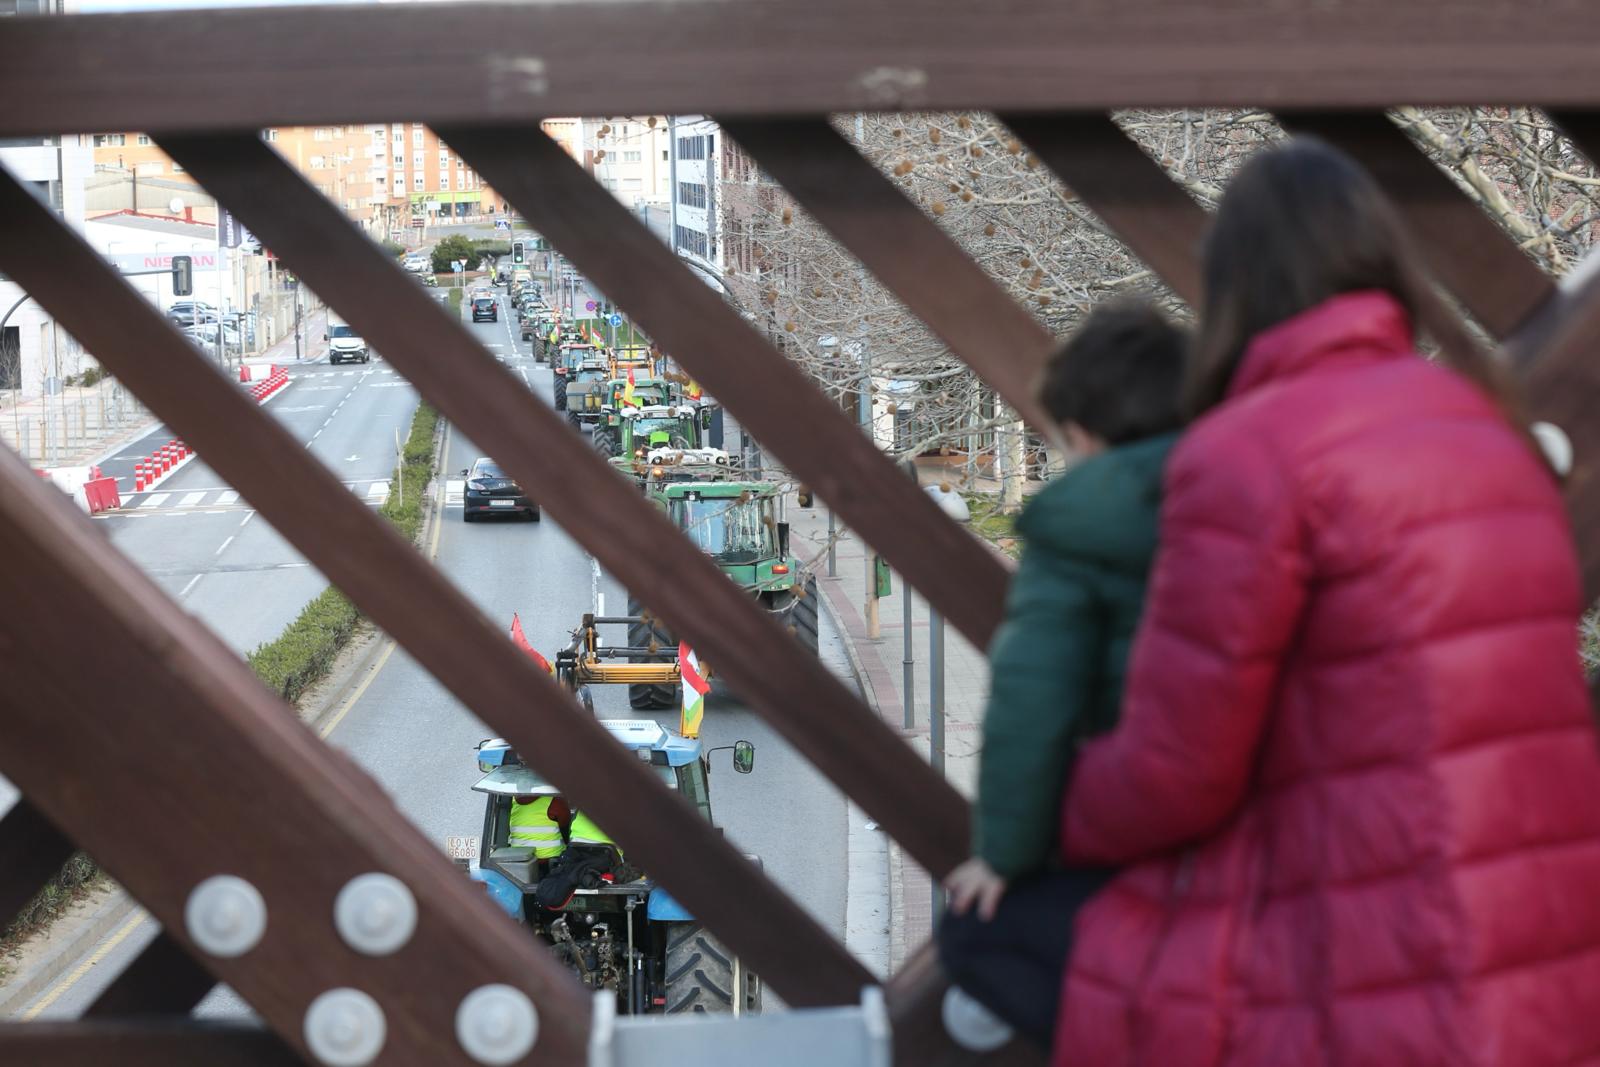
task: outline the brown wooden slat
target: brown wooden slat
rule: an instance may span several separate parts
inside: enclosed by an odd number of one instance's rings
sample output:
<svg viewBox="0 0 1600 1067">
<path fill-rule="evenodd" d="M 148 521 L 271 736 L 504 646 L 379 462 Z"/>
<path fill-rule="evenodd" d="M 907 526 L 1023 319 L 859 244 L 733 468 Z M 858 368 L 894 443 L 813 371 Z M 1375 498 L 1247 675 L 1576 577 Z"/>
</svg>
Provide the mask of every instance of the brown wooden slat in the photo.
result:
<svg viewBox="0 0 1600 1067">
<path fill-rule="evenodd" d="M 267 930 L 261 942 L 240 958 L 207 957 L 208 966 L 240 992 L 287 1043 L 301 1048 L 304 1010 L 314 995 L 331 988 L 356 985 L 378 1000 L 391 1024 L 385 1062 L 419 1065 L 466 1062 L 454 1038 L 454 1009 L 465 994 L 488 981 L 522 988 L 542 1006 L 542 1048 L 558 1060 L 582 1058 L 590 1000 L 565 969 L 519 930 L 396 811 L 379 787 L 318 739 L 263 687 L 240 659 L 113 548 L 88 516 L 6 450 L 0 450 L 0 558 L 29 561 L 27 567 L 0 567 L 0 600 L 16 609 L 0 641 L 0 768 L 56 826 L 64 828 L 192 951 L 183 919 L 188 894 L 202 880 L 222 872 L 245 878 L 261 892 L 267 907 Z M 342 947 L 331 921 L 334 898 L 350 877 L 385 870 L 405 883 L 416 900 L 419 921 L 409 942 L 389 958 L 364 958 Z M 102 312 L 115 312 L 117 302 L 97 298 L 104 281 L 78 271 L 73 283 Z M 45 240 L 33 242 L 37 254 L 64 265 L 72 260 Z M 0 183 L 0 206 L 16 193 L 36 203 L 13 182 Z M 32 232 L 2 205 L 10 235 Z M 107 677 L 118 679 L 114 714 L 107 711 Z M 82 649 L 95 649 L 95 671 L 82 668 Z M 60 767 L 62 752 L 72 752 L 76 775 Z"/>
<path fill-rule="evenodd" d="M 1051 334 L 824 119 L 747 120 L 723 116 L 721 126 L 800 204 L 887 286 L 1036 430 L 1053 427 L 1033 396 L 1034 383 L 1054 344 Z"/>
<path fill-rule="evenodd" d="M 1511 346 L 1521 376 L 1524 399 L 1530 418 L 1554 422 L 1568 434 L 1574 450 L 1574 467 L 1564 486 L 1582 563 L 1586 604 L 1600 597 L 1600 420 L 1594 417 L 1595 404 L 1600 395 L 1600 364 L 1594 356 L 1600 348 L 1600 275 L 1589 273 L 1573 289 L 1561 293 L 1552 312 L 1541 317 L 1536 337 Z"/>
<path fill-rule="evenodd" d="M 511 132 L 462 127 L 437 132 L 544 235 L 636 321 L 779 458 L 977 646 L 986 646 L 1001 615 L 1008 572 L 995 555 L 944 515 L 930 497 L 909 481 L 803 374 L 694 274 L 552 140 L 536 130 Z"/>
<path fill-rule="evenodd" d="M 1532 316 L 1555 290 L 1549 278 L 1514 242 L 1381 112 L 1280 111 L 1278 120 L 1291 131 L 1314 134 L 1345 151 L 1369 170 L 1394 201 L 1434 273 L 1494 337 L 1507 337 Z"/>
<path fill-rule="evenodd" d="M 84 1017 L 108 1019 L 136 1016 L 185 1016 L 198 1005 L 216 984 L 216 980 L 173 938 L 164 929 L 100 994 L 84 1013 Z"/>
<path fill-rule="evenodd" d="M 247 1024 L 183 1020 L 0 1023 L 0 1063 L 26 1067 L 46 1064 L 55 1067 L 297 1067 L 316 1061 L 301 1058 L 270 1031 Z"/>
<path fill-rule="evenodd" d="M 1566 0 L 1533 17 L 1513 0 L 1441 0 L 1425 4 L 1362 0 L 1195 4 L 1187 0 L 1148 0 L 1142 3 L 916 0 L 866 4 L 845 0 L 791 4 L 772 0 L 619 0 L 601 5 L 461 3 L 445 23 L 428 6 L 394 5 L 377 18 L 366 8 L 200 11 L 19 21 L 0 34 L 0 89 L 29 106 L 0 111 L 0 133 L 217 130 L 405 119 L 441 124 L 585 114 L 812 114 L 863 109 L 1101 110 L 1136 106 L 1383 107 L 1400 100 L 1423 104 L 1489 99 L 1583 106 L 1600 102 L 1593 57 L 1600 49 L 1600 27 L 1584 5 Z M 608 41 L 649 41 L 625 63 L 596 64 L 595 44 Z M 217 48 L 217 41 L 249 41 L 249 49 Z"/>
<path fill-rule="evenodd" d="M 514 475 L 522 485 L 644 603 L 651 604 L 768 721 L 930 869 L 944 870 L 963 859 L 967 812 L 965 802 L 814 657 L 807 654 L 628 483 L 599 458 L 587 441 L 420 292 L 414 281 L 345 222 L 332 206 L 254 137 L 221 142 L 164 140 L 165 147 L 227 203 L 410 380 Z M 414 319 L 395 313 L 406 306 L 419 309 Z M 666 865 L 649 865 L 667 879 Z"/>
<path fill-rule="evenodd" d="M 1205 211 L 1105 115 L 1065 114 L 1034 115 L 1001 114 L 1000 119 L 1094 212 L 1096 216 L 1176 293 L 1193 307 L 1199 308 L 1201 289 L 1199 254 L 1208 219 Z"/>
<path fill-rule="evenodd" d="M 5 929 L 23 906 L 55 875 L 75 851 L 74 845 L 35 807 L 24 797 L 18 799 L 0 822 L 0 932 Z"/>
<path fill-rule="evenodd" d="M 897 1067 L 959 1067 L 980 1063 L 987 1067 L 1040 1067 L 1047 1058 L 1024 1041 L 1015 1039 L 993 1053 L 980 1055 L 960 1048 L 948 1037 L 940 1013 L 943 997 L 950 984 L 941 967 L 933 943 L 925 943 L 905 961 L 886 986 L 886 997 L 892 1028 L 895 1034 L 894 1061 Z"/>
<path fill-rule="evenodd" d="M 793 1004 L 853 1000 L 865 973 L 809 916 L 768 882 L 682 799 L 622 748 L 468 602 L 462 594 L 264 413 L 45 208 L 13 180 L 0 181 L 0 225 L 13 240 L 0 243 L 0 270 L 5 270 L 262 512 L 263 516 L 450 690 L 626 845 L 642 866 L 656 873 L 688 907 L 700 914 Z M 404 309 L 422 307 L 419 322 L 439 322 L 439 313 L 408 278 L 410 289 L 381 305 L 383 317 L 409 331 Z M 466 383 L 463 392 L 485 411 L 482 394 Z"/>
</svg>

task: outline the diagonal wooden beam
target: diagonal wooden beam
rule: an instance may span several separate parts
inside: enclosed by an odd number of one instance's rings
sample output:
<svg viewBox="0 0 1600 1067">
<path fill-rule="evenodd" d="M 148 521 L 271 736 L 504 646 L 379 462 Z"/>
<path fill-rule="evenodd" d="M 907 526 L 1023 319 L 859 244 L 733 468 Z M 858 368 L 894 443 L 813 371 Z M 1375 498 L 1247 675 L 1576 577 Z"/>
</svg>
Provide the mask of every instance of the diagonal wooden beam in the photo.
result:
<svg viewBox="0 0 1600 1067">
<path fill-rule="evenodd" d="M 74 853 L 76 847 L 25 797 L 21 797 L 0 821 L 0 930 L 4 930 L 21 909 L 53 877 Z"/>
<path fill-rule="evenodd" d="M 721 126 L 805 209 L 889 288 L 1037 431 L 1052 428 L 1032 393 L 1035 381 L 1054 343 L 1050 333 L 823 118 L 752 120 L 723 116 Z"/>
<path fill-rule="evenodd" d="M 1001 616 L 1008 572 L 993 553 L 944 515 L 930 497 L 913 484 L 788 360 L 697 277 L 550 138 L 535 129 L 511 132 L 478 127 L 455 127 L 438 131 L 485 179 L 637 321 L 799 478 L 833 506 L 844 520 L 975 644 L 985 647 Z"/>
<path fill-rule="evenodd" d="M 824 1003 L 855 998 L 865 972 L 817 923 L 767 880 L 687 803 L 621 747 L 449 582 L 224 376 L 44 206 L 12 179 L 0 180 L 0 226 L 12 239 L 0 244 L 0 270 L 7 272 L 264 514 L 265 518 L 478 716 L 508 738 L 526 758 L 627 845 L 634 855 L 793 1003 Z M 391 325 L 439 324 L 443 315 L 406 279 L 408 285 L 382 307 Z M 413 836 L 403 839 L 416 863 L 444 865 L 438 850 Z M 464 377 L 457 394 L 481 402 L 485 394 Z M 426 359 L 439 359 L 442 351 L 419 346 Z M 574 1009 L 574 1026 L 585 1019 L 587 1007 Z M 454 886 L 468 885 L 445 865 Z"/>
<path fill-rule="evenodd" d="M 1207 223 L 1207 213 L 1107 116 L 1091 114 L 1001 114 L 1000 119 L 1051 169 L 1137 257 L 1150 267 L 1179 296 L 1194 308 L 1200 308 L 1201 288 L 1199 254 Z"/>
<path fill-rule="evenodd" d="M 112 1019 L 140 1016 L 187 1016 L 205 997 L 216 984 L 216 980 L 192 957 L 176 939 L 163 930 L 96 998 L 84 1013 L 85 1018 Z"/>
<path fill-rule="evenodd" d="M 1550 278 L 1382 112 L 1279 111 L 1279 121 L 1292 132 L 1312 133 L 1348 153 L 1370 172 L 1394 202 L 1434 273 L 1494 337 L 1506 338 L 1538 311 L 1555 290 Z"/>
<path fill-rule="evenodd" d="M 339 212 L 256 138 L 211 141 L 167 139 L 163 145 L 227 204 L 455 423 L 472 426 L 472 436 L 642 601 L 653 606 L 757 711 L 924 864 L 946 870 L 961 860 L 967 825 L 965 802 L 814 657 L 801 652 L 800 646 L 607 463 L 566 422 L 420 292 L 414 281 L 340 217 Z M 591 808 L 613 834 L 623 825 Z M 652 863 L 649 868 L 668 879 L 668 867 Z"/>
<path fill-rule="evenodd" d="M 0 1023 L 0 1063 L 60 1067 L 174 1067 L 178 1065 L 226 1065 L 230 1067 L 301 1067 L 316 1060 L 301 1058 L 269 1030 L 248 1024 L 185 1020 L 157 1020 Z"/>
<path fill-rule="evenodd" d="M 1592 106 L 1600 100 L 1592 59 L 1600 49 L 1600 28 L 1579 3 L 1553 8 L 1560 25 L 1505 0 L 1435 0 L 1425 4 L 1370 1 L 1205 4 L 1171 0 L 1112 5 L 1099 0 L 995 0 L 980 6 L 958 0 L 816 0 L 803 4 L 769 0 L 614 0 L 605 4 L 480 2 L 452 6 L 451 21 L 475 32 L 445 33 L 429 6 L 393 5 L 375 22 L 370 9 L 337 5 L 285 14 L 274 4 L 242 9 L 80 16 L 11 22 L 0 36 L 0 89 L 29 105 L 0 110 L 0 135 L 61 132 L 235 130 L 393 120 L 430 122 L 531 121 L 547 115 L 707 114 L 821 114 L 840 111 L 973 109 L 1051 111 L 1170 106 L 1373 107 L 1496 99 Z M 596 41 L 649 41 L 629 62 L 598 68 L 592 58 Z M 180 71 L 204 92 L 178 92 L 154 71 Z M 252 42 L 249 49 L 217 49 L 223 40 Z"/>
<path fill-rule="evenodd" d="M 1558 425 L 1568 434 L 1574 450 L 1574 465 L 1564 487 L 1581 559 L 1586 604 L 1600 597 L 1600 421 L 1592 415 L 1600 393 L 1600 367 L 1594 356 L 1600 345 L 1600 273 L 1598 260 L 1564 285 L 1549 314 L 1542 315 L 1536 331 L 1514 338 L 1509 350 L 1519 373 L 1528 416 Z"/>
<path fill-rule="evenodd" d="M 1041 1067 L 1048 1059 L 1024 1040 L 1014 1038 L 995 1052 L 987 1054 L 972 1053 L 956 1045 L 944 1027 L 941 1012 L 943 997 L 951 984 L 942 969 L 935 946 L 929 941 L 914 952 L 893 976 L 886 989 L 886 998 L 893 1030 L 897 1036 L 894 1049 L 894 1061 L 897 1067 L 966 1067 L 977 1063 L 987 1067 Z"/>
<path fill-rule="evenodd" d="M 165 928 L 242 994 L 285 1041 L 303 1051 L 305 1008 L 321 991 L 355 985 L 374 998 L 391 1023 L 385 1057 L 396 1064 L 463 1063 L 454 1035 L 454 1008 L 474 987 L 496 981 L 522 990 L 541 1007 L 543 1049 L 559 1060 L 583 1056 L 589 999 L 563 966 L 525 937 L 408 822 L 398 817 L 380 789 L 304 727 L 221 642 L 115 550 L 88 516 L 7 450 L 0 450 L 0 557 L 29 563 L 0 569 L 0 599 L 15 608 L 0 633 L 0 770 L 139 899 Z M 408 942 L 393 955 L 369 960 L 343 946 L 331 920 L 335 898 L 352 877 L 370 872 L 388 872 L 409 890 L 419 916 Z M 241 954 L 211 954 L 193 940 L 185 917 L 195 888 L 219 874 L 242 878 L 260 894 L 264 921 L 260 939 Z M 30 233 L 7 204 L 9 187 L 48 214 L 27 192 L 0 182 L 0 213 L 10 234 Z M 95 297 L 103 281 L 80 273 L 71 279 L 101 313 L 117 310 Z M 220 812 L 242 805 L 256 809 L 247 833 Z M 63 265 L 72 259 L 47 241 L 32 242 L 39 256 Z M 106 711 L 105 677 L 118 678 L 115 713 Z M 95 649 L 95 671 L 83 670 L 82 649 Z M 80 774 L 64 773 L 58 764 L 68 751 Z"/>
</svg>

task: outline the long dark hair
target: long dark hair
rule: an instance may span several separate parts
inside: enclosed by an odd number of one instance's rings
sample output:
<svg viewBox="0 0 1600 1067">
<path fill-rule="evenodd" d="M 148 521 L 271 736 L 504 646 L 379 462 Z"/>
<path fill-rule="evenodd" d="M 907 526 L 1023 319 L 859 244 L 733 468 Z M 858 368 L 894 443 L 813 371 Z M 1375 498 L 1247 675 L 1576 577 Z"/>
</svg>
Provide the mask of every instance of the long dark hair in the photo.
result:
<svg viewBox="0 0 1600 1067">
<path fill-rule="evenodd" d="M 1507 375 L 1481 348 L 1452 309 L 1437 295 L 1388 198 L 1353 159 L 1317 138 L 1301 136 L 1256 155 L 1232 178 L 1207 237 L 1203 262 L 1204 300 L 1184 397 L 1186 413 L 1194 418 L 1221 401 L 1250 341 L 1261 332 L 1339 294 L 1368 289 L 1387 290 L 1405 307 L 1416 327 L 1438 346 L 1443 362 L 1488 392 L 1519 432 L 1524 426 Z"/>
</svg>

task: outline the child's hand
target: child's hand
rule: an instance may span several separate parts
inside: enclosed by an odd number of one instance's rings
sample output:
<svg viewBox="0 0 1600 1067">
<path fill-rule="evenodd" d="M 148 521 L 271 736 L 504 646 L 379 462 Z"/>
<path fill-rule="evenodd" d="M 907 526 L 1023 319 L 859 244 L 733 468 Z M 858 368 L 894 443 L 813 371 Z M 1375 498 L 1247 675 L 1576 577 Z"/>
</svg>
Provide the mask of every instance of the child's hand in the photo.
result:
<svg viewBox="0 0 1600 1067">
<path fill-rule="evenodd" d="M 951 893 L 950 908 L 954 914 L 963 915 L 976 903 L 978 919 L 987 922 L 993 918 L 999 902 L 1007 887 L 1006 880 L 997 874 L 981 857 L 971 857 L 956 868 L 944 879 L 944 886 Z"/>
</svg>

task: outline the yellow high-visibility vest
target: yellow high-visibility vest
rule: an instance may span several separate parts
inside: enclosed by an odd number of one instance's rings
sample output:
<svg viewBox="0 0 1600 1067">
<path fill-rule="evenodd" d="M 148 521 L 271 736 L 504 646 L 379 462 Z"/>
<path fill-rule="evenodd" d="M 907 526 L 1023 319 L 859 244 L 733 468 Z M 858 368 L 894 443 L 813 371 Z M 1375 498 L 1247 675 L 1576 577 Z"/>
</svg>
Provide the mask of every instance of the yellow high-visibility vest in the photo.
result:
<svg viewBox="0 0 1600 1067">
<path fill-rule="evenodd" d="M 574 844 L 609 844 L 615 846 L 615 842 L 596 825 L 587 815 L 580 811 L 575 811 L 569 829 L 569 843 Z M 618 856 L 622 854 L 620 847 L 618 847 Z"/>
<path fill-rule="evenodd" d="M 549 808 L 554 797 L 542 796 L 529 803 L 524 804 L 513 802 L 510 817 L 508 844 L 513 847 L 533 847 L 537 859 L 550 859 L 562 854 L 565 849 L 559 825 L 549 816 Z"/>
</svg>

